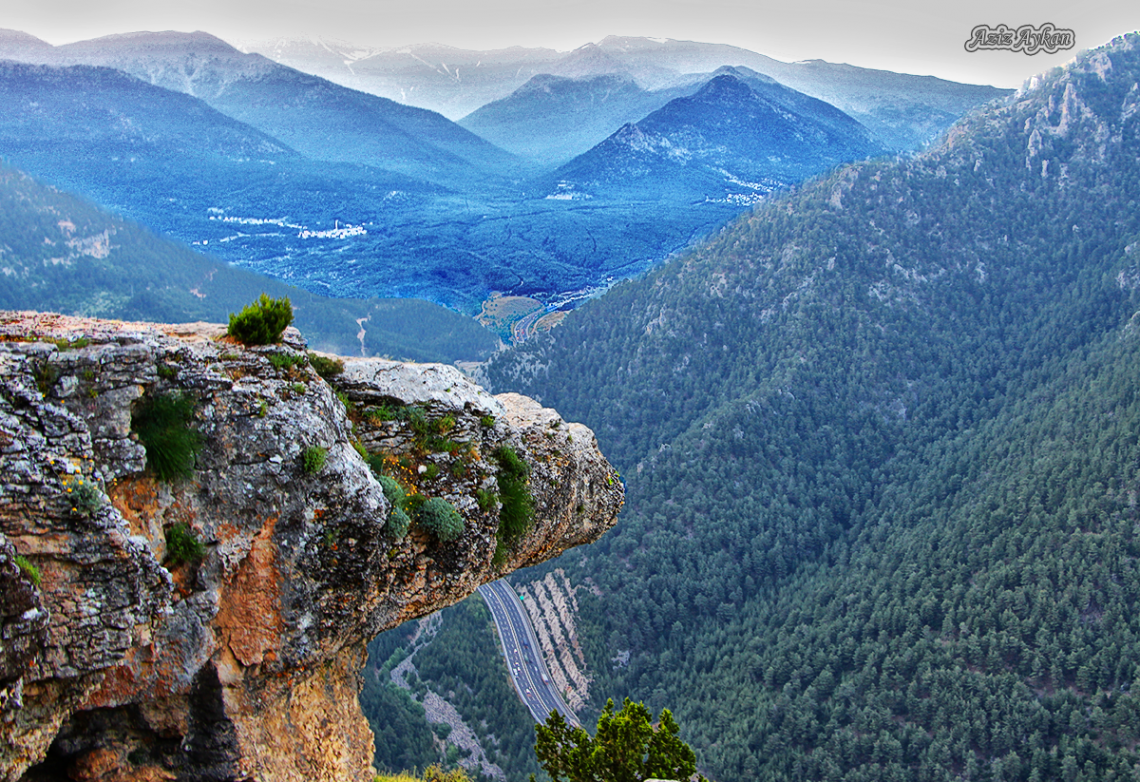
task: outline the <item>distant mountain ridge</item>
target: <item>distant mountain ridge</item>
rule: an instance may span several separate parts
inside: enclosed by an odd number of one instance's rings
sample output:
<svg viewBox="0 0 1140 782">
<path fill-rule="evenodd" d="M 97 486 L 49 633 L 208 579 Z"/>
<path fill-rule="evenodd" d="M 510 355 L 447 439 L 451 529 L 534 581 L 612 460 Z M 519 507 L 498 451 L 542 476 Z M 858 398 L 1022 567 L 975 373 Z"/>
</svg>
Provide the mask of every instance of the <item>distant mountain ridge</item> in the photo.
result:
<svg viewBox="0 0 1140 782">
<path fill-rule="evenodd" d="M 486 104 L 502 98 L 534 76 L 549 72 L 563 55 L 552 49 L 515 46 L 498 50 L 476 51 L 429 43 L 379 49 L 347 42 L 315 38 L 280 38 L 267 41 L 243 43 L 242 50 L 262 54 L 277 62 L 323 77 L 342 85 L 392 99 L 405 104 L 430 108 L 456 120 Z"/>
<path fill-rule="evenodd" d="M 671 169 L 679 178 L 662 190 L 645 178 L 640 193 L 618 177 L 615 188 L 595 187 L 584 200 L 540 171 L 440 115 L 344 87 L 236 49 L 208 33 L 135 33 L 55 47 L 14 32 L 0 35 L 0 56 L 52 65 L 6 65 L 0 90 L 14 110 L 0 114 L 0 152 L 25 171 L 246 268 L 328 295 L 420 297 L 475 315 L 498 293 L 532 298 L 525 311 L 568 309 L 619 280 L 638 275 L 721 224 L 767 191 L 871 150 L 845 149 L 821 136 L 800 145 L 752 149 L 742 135 L 719 137 L 712 102 L 704 119 L 688 116 L 687 138 L 660 133 L 677 150 L 697 151 L 704 162 Z M 610 106 L 608 91 L 623 115 L 596 113 L 577 139 L 562 135 L 556 143 L 590 144 L 608 123 L 621 121 L 672 93 L 647 94 L 628 74 L 539 78 L 534 84 L 561 95 L 530 127 L 556 127 L 575 103 Z M 522 78 L 527 67 L 586 74 L 629 58 L 607 42 L 553 63 L 545 53 L 508 49 L 470 64 L 487 85 L 509 72 Z M 626 63 L 637 78 L 678 81 L 680 94 L 695 89 L 708 77 L 677 74 L 651 60 Z M 443 64 L 432 73 L 459 83 L 473 78 L 466 70 Z M 401 55 L 427 68 L 423 55 L 444 49 L 410 47 Z M 506 135 L 520 114 L 500 113 Z M 581 170 L 583 181 L 605 168 L 601 165 Z M 788 161 L 802 153 L 813 160 L 797 167 Z M 671 177 L 667 164 L 658 171 L 657 183 Z M 347 59 L 373 62 L 371 55 L 355 53 Z M 724 155 L 708 155 L 728 137 Z"/>
<path fill-rule="evenodd" d="M 302 156 L 276 139 L 217 111 L 196 98 L 147 84 L 112 68 L 85 66 L 59 67 L 0 61 L 0 98 L 11 110 L 0 115 L 0 148 L 11 162 L 48 177 L 69 189 L 93 193 L 105 204 L 121 205 L 116 183 L 128 180 L 151 183 L 162 194 L 177 188 L 178 181 L 210 169 L 239 179 L 249 171 L 263 172 L 283 163 L 302 163 Z M 68 159 L 75 155 L 85 160 L 86 166 L 74 166 Z"/>
<path fill-rule="evenodd" d="M 640 87 L 651 92 L 688 83 L 691 74 L 710 73 L 723 66 L 742 66 L 769 76 L 787 86 L 832 104 L 866 125 L 891 150 L 918 149 L 935 138 L 972 106 L 1010 94 L 1012 90 L 956 83 L 928 76 L 916 76 L 815 60 L 790 64 L 735 46 L 675 40 L 611 36 L 569 52 L 516 48 L 484 52 L 429 45 L 391 49 L 379 49 L 313 40 L 294 40 L 244 44 L 244 48 L 355 88 L 429 108 L 458 119 L 491 102 L 504 99 L 535 75 L 548 74 L 577 78 L 619 74 L 635 79 Z"/>
<path fill-rule="evenodd" d="M 544 74 L 533 77 L 508 96 L 485 105 L 458 121 L 459 124 L 507 150 L 541 163 L 561 164 L 590 149 L 623 125 L 638 121 L 675 98 L 689 94 L 699 88 L 701 81 L 695 76 L 689 84 L 653 91 L 644 89 L 629 75 L 615 73 L 579 78 Z"/>
<path fill-rule="evenodd" d="M 151 84 L 197 97 L 224 114 L 271 135 L 305 155 L 317 159 L 368 165 L 445 185 L 468 179 L 485 179 L 511 170 L 514 162 L 509 155 L 438 114 L 349 89 L 278 64 L 258 54 L 245 54 L 211 34 L 168 32 L 119 34 L 57 47 L 22 49 L 24 57 L 43 64 L 102 66 L 122 71 Z M 0 40 L 0 54 L 6 53 Z"/>
<path fill-rule="evenodd" d="M 371 296 L 424 298 L 474 315 L 493 291 L 542 296 L 544 301 L 580 301 L 617 274 L 636 274 L 688 240 L 697 225 L 705 231 L 734 212 L 726 207 L 696 213 L 682 205 L 642 216 L 624 202 L 586 210 L 530 196 L 486 178 L 458 177 L 446 188 L 372 167 L 314 160 L 189 95 L 151 85 L 121 71 L 94 66 L 50 66 L 1 61 L 0 97 L 11 110 L 0 113 L 0 153 L 8 162 L 49 183 L 80 194 L 163 233 L 206 248 L 250 270 L 299 284 L 316 293 L 365 298 Z"/>
<path fill-rule="evenodd" d="M 0 51 L 3 51 L 6 58 L 21 59 L 25 57 L 33 57 L 51 52 L 54 47 L 49 43 L 27 33 L 20 31 L 0 28 Z"/>
</svg>

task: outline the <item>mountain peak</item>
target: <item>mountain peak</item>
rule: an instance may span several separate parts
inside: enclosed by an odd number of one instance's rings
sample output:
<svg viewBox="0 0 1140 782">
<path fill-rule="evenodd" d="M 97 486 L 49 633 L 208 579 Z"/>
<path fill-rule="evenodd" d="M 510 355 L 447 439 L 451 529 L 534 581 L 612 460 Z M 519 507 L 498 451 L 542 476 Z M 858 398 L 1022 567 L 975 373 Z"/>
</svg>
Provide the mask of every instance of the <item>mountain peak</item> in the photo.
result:
<svg viewBox="0 0 1140 782">
<path fill-rule="evenodd" d="M 557 75 L 568 76 L 591 76 L 606 73 L 624 73 L 626 69 L 623 63 L 594 43 L 589 43 L 570 52 L 558 65 L 554 70 Z"/>
<path fill-rule="evenodd" d="M 8 29 L 0 29 L 0 58 L 21 61 L 42 63 L 51 61 L 55 55 L 56 48 L 48 43 L 27 33 L 21 31 Z"/>
<path fill-rule="evenodd" d="M 8 47 L 13 46 L 22 46 L 49 49 L 54 48 L 51 44 L 25 32 L 11 29 L 0 28 L 0 46 Z"/>
<path fill-rule="evenodd" d="M 99 53 L 105 55 L 128 55 L 149 54 L 159 50 L 166 54 L 206 53 L 225 54 L 240 54 L 239 50 L 218 37 L 202 31 L 186 32 L 168 30 L 159 32 L 145 31 L 111 35 L 66 45 L 58 48 L 71 54 Z"/>
<path fill-rule="evenodd" d="M 525 95 L 529 93 L 544 92 L 550 92 L 554 90 L 570 90 L 583 87 L 597 88 L 601 87 L 611 89 L 627 86 L 636 86 L 636 82 L 628 74 L 616 73 L 606 73 L 578 78 L 561 75 L 543 73 L 532 77 L 515 91 L 514 95 Z"/>
<path fill-rule="evenodd" d="M 877 154 L 883 149 L 860 123 L 828 104 L 769 80 L 752 78 L 748 69 L 722 69 L 689 97 L 678 97 L 636 123 L 624 125 L 603 142 L 557 170 L 560 182 L 569 182 L 594 195 L 614 188 L 627 189 L 634 183 L 643 192 L 674 192 L 689 187 L 690 198 L 724 198 L 725 192 L 744 199 L 758 197 L 782 185 L 792 184 L 837 164 Z"/>
<path fill-rule="evenodd" d="M 713 71 L 713 76 L 730 75 L 745 82 L 760 82 L 766 84 L 780 84 L 777 80 L 772 77 L 743 66 L 729 66 L 725 65 Z"/>
<path fill-rule="evenodd" d="M 750 86 L 737 74 L 733 72 L 726 72 L 716 75 L 707 82 L 704 87 L 695 94 L 694 98 L 720 95 L 743 96 L 753 92 Z"/>
<path fill-rule="evenodd" d="M 676 42 L 675 39 L 631 36 L 611 36 L 606 37 L 599 42 L 599 47 L 618 49 L 624 51 L 653 49 Z"/>
</svg>

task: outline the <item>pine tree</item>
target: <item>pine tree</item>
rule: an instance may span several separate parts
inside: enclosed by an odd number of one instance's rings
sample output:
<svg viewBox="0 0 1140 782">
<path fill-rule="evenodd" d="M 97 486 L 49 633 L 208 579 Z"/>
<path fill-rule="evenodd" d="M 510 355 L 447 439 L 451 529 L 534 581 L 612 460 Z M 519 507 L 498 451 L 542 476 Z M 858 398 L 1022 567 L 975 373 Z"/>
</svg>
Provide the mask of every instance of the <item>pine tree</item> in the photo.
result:
<svg viewBox="0 0 1140 782">
<path fill-rule="evenodd" d="M 696 774 L 695 753 L 678 735 L 679 729 L 668 708 L 662 711 L 657 726 L 651 724 L 652 714 L 643 704 L 626 698 L 622 708 L 615 713 L 613 699 L 609 700 L 599 719 L 595 736 L 591 737 L 583 728 L 571 726 L 554 710 L 544 724 L 536 726 L 537 739 L 535 749 L 539 762 L 555 782 L 642 782 L 647 779 L 687 780 L 693 777 L 705 782 L 705 777 Z"/>
</svg>

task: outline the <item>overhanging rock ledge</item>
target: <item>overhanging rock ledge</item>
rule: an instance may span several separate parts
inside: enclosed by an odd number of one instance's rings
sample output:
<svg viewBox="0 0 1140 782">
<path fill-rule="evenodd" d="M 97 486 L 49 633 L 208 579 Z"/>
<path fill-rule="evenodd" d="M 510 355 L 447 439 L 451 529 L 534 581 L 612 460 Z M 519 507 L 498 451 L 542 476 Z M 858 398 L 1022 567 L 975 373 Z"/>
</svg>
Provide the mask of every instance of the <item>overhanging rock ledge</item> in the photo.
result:
<svg viewBox="0 0 1140 782">
<path fill-rule="evenodd" d="M 327 381 L 317 375 L 294 328 L 280 345 L 250 348 L 228 339 L 221 325 L 125 323 L 30 312 L 0 312 L 0 779 L 369 780 L 373 738 L 356 700 L 366 642 L 378 632 L 460 600 L 480 584 L 597 538 L 613 524 L 623 500 L 622 486 L 590 431 L 519 395 L 490 396 L 452 367 L 354 358 Z M 193 404 L 188 429 L 198 432 L 201 445 L 190 477 L 159 481 L 131 424 L 141 405 L 181 396 Z M 406 535 L 394 534 L 390 506 L 368 460 L 417 497 L 443 497 L 465 520 L 462 535 L 445 543 L 414 522 Z M 519 537 L 500 541 L 497 484 L 503 447 L 512 450 L 527 467 L 535 521 Z M 177 556 L 178 533 L 204 544 L 204 557 Z"/>
</svg>

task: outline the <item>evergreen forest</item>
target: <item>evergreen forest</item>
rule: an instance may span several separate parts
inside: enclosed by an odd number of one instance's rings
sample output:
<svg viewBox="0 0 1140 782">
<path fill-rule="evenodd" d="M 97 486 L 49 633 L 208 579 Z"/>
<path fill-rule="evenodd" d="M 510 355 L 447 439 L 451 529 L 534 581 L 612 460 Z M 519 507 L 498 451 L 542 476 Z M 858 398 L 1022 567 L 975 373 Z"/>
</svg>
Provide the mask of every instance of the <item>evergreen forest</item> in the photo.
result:
<svg viewBox="0 0 1140 782">
<path fill-rule="evenodd" d="M 934 149 L 912 158 L 852 164 L 769 201 L 645 278 L 618 286 L 568 316 L 563 326 L 491 359 L 485 375 L 494 390 L 527 393 L 590 427 L 627 482 L 627 505 L 614 532 L 524 577 L 561 567 L 578 587 L 578 634 L 591 666 L 593 706 L 627 697 L 672 711 L 704 774 L 720 780 L 1113 780 L 1140 776 L 1140 513 L 1140 60 L 1140 37 L 1131 34 L 1038 78 L 1015 96 L 969 114 Z"/>
</svg>

